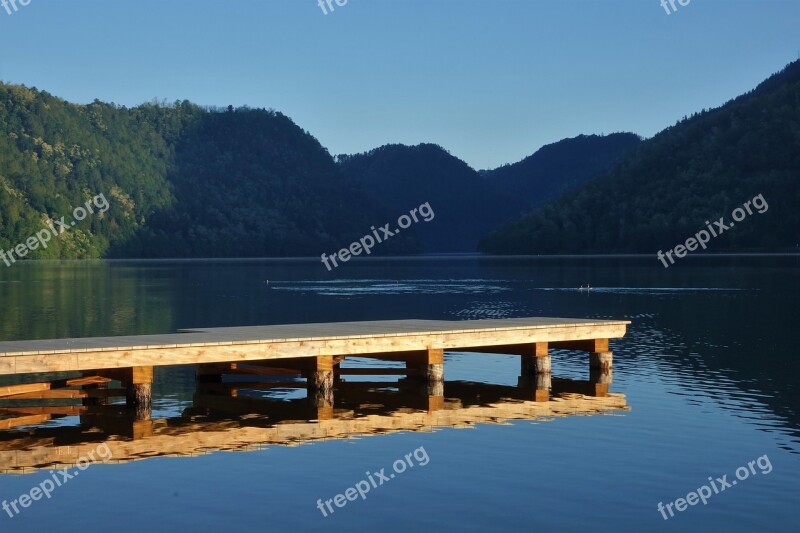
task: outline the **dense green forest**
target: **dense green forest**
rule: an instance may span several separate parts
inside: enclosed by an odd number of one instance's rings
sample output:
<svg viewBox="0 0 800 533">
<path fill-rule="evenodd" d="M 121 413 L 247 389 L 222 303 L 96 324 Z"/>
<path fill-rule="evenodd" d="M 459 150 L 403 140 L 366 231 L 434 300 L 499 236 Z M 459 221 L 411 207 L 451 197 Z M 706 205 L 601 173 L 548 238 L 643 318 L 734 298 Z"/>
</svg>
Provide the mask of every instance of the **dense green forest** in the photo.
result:
<svg viewBox="0 0 800 533">
<path fill-rule="evenodd" d="M 425 252 L 475 252 L 479 238 L 509 220 L 508 212 L 519 215 L 525 204 L 517 199 L 508 198 L 485 181 L 474 169 L 439 146 L 432 144 L 421 144 L 416 146 L 386 145 L 363 154 L 338 156 L 338 162 L 344 173 L 359 183 L 373 201 L 399 214 L 428 201 L 436 214 L 435 222 L 420 228 L 418 232 Z"/>
<path fill-rule="evenodd" d="M 416 146 L 386 145 L 363 154 L 338 156 L 338 162 L 345 173 L 359 183 L 374 202 L 398 214 L 427 200 L 436 210 L 436 223 L 421 229 L 418 234 L 424 250 L 430 252 L 471 252 L 476 250 L 480 238 L 549 199 L 606 171 L 640 141 L 638 136 L 627 132 L 605 136 L 592 135 L 566 139 L 544 147 L 518 163 L 479 173 L 438 145 L 422 144 Z"/>
<path fill-rule="evenodd" d="M 800 116 L 800 62 L 794 62 L 750 92 L 731 101 L 719 108 L 702 112 L 681 121 L 644 142 L 611 171 L 498 231 L 481 242 L 480 250 L 486 253 L 502 254 L 654 252 L 672 248 L 705 227 L 706 221 L 725 216 L 728 221 L 734 209 L 761 193 L 770 207 L 766 213 L 753 215 L 709 244 L 709 251 L 797 251 L 800 243 Z"/>
<path fill-rule="evenodd" d="M 107 255 L 114 244 L 131 237 L 154 211 L 169 208 L 173 200 L 167 174 L 172 155 L 170 147 L 152 125 L 145 120 L 141 110 L 127 111 L 96 102 L 85 106 L 71 105 L 46 93 L 14 85 L 0 85 L 0 248 L 9 249 L 45 227 L 50 220 L 66 215 L 70 220 L 72 210 L 94 196 L 103 193 L 112 205 L 106 213 L 91 216 L 50 243 L 49 248 L 36 250 L 28 257 L 43 258 L 97 257 Z"/>
<path fill-rule="evenodd" d="M 14 85 L 0 85 L 0 249 L 9 250 L 64 215 L 69 222 L 73 209 L 100 193 L 108 199 L 110 210 L 90 216 L 49 243 L 48 249 L 38 248 L 27 258 L 153 257 L 311 255 L 335 251 L 369 231 L 370 225 L 396 215 L 371 204 L 356 184 L 343 175 L 328 152 L 312 137 L 279 112 L 255 109 L 204 109 L 185 101 L 170 105 L 153 103 L 130 109 L 98 102 L 83 106 L 68 103 L 43 92 Z M 411 233 L 387 242 L 377 253 L 417 252 L 419 248 Z"/>
<path fill-rule="evenodd" d="M 333 252 L 427 201 L 436 214 L 434 222 L 416 225 L 374 249 L 377 254 L 472 252 L 479 246 L 484 253 L 577 253 L 646 252 L 671 248 L 759 193 L 769 202 L 769 210 L 715 240 L 712 251 L 795 250 L 800 242 L 800 186 L 800 66 L 796 61 L 752 91 L 717 109 L 694 114 L 643 143 L 635 134 L 585 135 L 548 145 L 519 162 L 480 173 L 436 144 L 388 145 L 361 154 L 333 156 L 310 134 L 279 112 L 264 109 L 204 108 L 185 101 L 170 104 L 154 102 L 131 108 L 96 101 L 87 105 L 73 104 L 33 88 L 0 83 L 0 250 L 10 250 L 61 217 L 71 220 L 74 208 L 103 193 L 111 208 L 87 217 L 27 258 L 166 257 L 235 257 L 313 255 Z"/>
<path fill-rule="evenodd" d="M 313 255 L 334 252 L 386 222 L 394 223 L 399 216 L 427 201 L 436 214 L 436 224 L 413 227 L 375 249 L 376 254 L 475 251 L 479 238 L 525 212 L 538 198 L 535 188 L 523 193 L 518 185 L 538 170 L 528 165 L 513 168 L 513 177 L 506 179 L 507 169 L 500 169 L 498 179 L 487 179 L 437 145 L 385 146 L 364 154 L 339 157 L 338 164 L 316 139 L 279 112 L 264 109 L 202 108 L 186 101 L 170 104 L 154 102 L 130 108 L 98 102 L 77 106 L 38 90 L 0 83 L 0 250 L 10 250 L 63 216 L 70 222 L 72 210 L 100 193 L 106 197 L 111 209 L 88 217 L 43 247 L 29 253 L 28 258 L 162 257 L 231 257 Z M 577 149 L 563 150 L 556 157 L 584 161 L 582 168 L 594 168 L 598 173 L 607 160 L 619 153 L 616 146 L 599 149 L 615 153 L 607 156 L 589 141 Z M 557 161 L 551 178 L 560 181 Z"/>
<path fill-rule="evenodd" d="M 493 188 L 501 191 L 507 196 L 524 200 L 527 211 L 539 206 L 547 201 L 581 185 L 604 172 L 609 170 L 634 148 L 641 143 L 640 137 L 631 133 L 616 133 L 605 136 L 595 135 L 582 135 L 547 145 L 519 162 L 502 166 L 496 169 L 481 172 L 484 177 L 491 182 Z"/>
<path fill-rule="evenodd" d="M 246 109 L 200 112 L 187 103 L 170 108 L 160 108 L 154 119 L 174 150 L 173 167 L 168 175 L 175 200 L 170 209 L 155 211 L 146 226 L 112 252 L 129 257 L 227 257 L 317 255 L 338 250 L 369 231 L 370 226 L 396 214 L 383 211 L 369 200 L 355 183 L 343 175 L 329 154 L 315 138 L 295 125 L 287 116 L 271 111 Z M 377 253 L 415 252 L 420 248 L 410 233 L 389 241 Z"/>
</svg>

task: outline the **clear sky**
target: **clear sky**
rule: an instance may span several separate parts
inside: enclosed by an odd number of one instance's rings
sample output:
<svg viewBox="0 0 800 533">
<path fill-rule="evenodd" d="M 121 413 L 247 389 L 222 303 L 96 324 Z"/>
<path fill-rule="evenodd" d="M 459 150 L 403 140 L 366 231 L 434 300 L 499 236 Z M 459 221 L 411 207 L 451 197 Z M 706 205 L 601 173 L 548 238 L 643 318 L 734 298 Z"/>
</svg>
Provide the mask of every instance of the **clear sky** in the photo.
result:
<svg viewBox="0 0 800 533">
<path fill-rule="evenodd" d="M 656 0 L 353 0 L 325 15 L 315 0 L 33 0 L 28 6 L 9 14 L 0 6 L 0 80 L 39 88 L 74 102 L 85 103 L 97 99 L 131 106 L 154 99 L 187 99 L 203 105 L 268 107 L 283 111 L 335 154 L 364 151 L 386 143 L 436 142 L 478 169 L 516 161 L 548 143 L 580 134 L 632 131 L 648 137 L 698 109 L 716 106 L 747 90 L 800 55 L 800 0 L 693 0 L 669 16 Z"/>
</svg>

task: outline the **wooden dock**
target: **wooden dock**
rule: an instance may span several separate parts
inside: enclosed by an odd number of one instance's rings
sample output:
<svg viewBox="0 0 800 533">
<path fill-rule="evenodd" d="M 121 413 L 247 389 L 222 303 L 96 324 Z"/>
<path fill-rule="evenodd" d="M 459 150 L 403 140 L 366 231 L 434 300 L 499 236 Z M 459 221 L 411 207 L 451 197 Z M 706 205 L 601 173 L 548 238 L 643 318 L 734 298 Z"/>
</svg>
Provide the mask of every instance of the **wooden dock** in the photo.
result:
<svg viewBox="0 0 800 533">
<path fill-rule="evenodd" d="M 588 353 L 591 367 L 602 374 L 611 370 L 612 362 L 609 339 L 622 338 L 630 321 L 530 317 L 522 318 L 464 321 L 407 320 L 283 325 L 181 330 L 175 334 L 0 342 L 0 375 L 63 372 L 83 372 L 82 377 L 38 383 L 27 383 L 0 387 L 0 399 L 21 399 L 88 398 L 100 401 L 123 391 L 129 404 L 146 416 L 149 410 L 154 366 L 197 364 L 198 381 L 221 381 L 224 374 L 301 374 L 307 378 L 309 395 L 322 405 L 332 405 L 335 372 L 346 357 L 365 357 L 388 361 L 403 361 L 408 374 L 427 381 L 434 389 L 444 380 L 444 351 L 509 354 L 521 356 L 521 376 L 539 381 L 541 391 L 548 389 L 548 378 L 551 372 L 549 349 L 579 350 Z M 111 380 L 121 381 L 124 391 L 108 389 Z"/>
</svg>

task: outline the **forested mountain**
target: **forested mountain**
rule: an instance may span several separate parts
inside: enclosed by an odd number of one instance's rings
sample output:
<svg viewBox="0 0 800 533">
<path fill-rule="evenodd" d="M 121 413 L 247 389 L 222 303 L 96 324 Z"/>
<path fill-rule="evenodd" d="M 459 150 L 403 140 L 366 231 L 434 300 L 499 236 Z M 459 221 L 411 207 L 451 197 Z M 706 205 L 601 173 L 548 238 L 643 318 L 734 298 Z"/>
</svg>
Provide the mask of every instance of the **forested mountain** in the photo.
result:
<svg viewBox="0 0 800 533">
<path fill-rule="evenodd" d="M 339 156 L 336 162 L 317 140 L 279 112 L 248 108 L 206 109 L 187 102 L 152 103 L 130 108 L 98 102 L 75 105 L 38 90 L 0 83 L 0 250 L 10 250 L 61 217 L 72 220 L 72 209 L 103 193 L 111 209 L 88 216 L 28 258 L 283 256 L 331 254 L 371 231 L 428 201 L 436 220 L 417 224 L 373 250 L 378 254 L 475 251 L 479 239 L 538 205 L 538 210 L 492 234 L 480 244 L 486 253 L 575 253 L 646 252 L 668 249 L 760 193 L 769 204 L 769 210 L 713 241 L 713 251 L 794 250 L 800 241 L 800 80 L 800 67 L 796 61 L 752 91 L 718 109 L 695 114 L 643 143 L 632 133 L 581 136 L 549 145 L 518 163 L 479 173 L 437 145 L 387 145 L 362 154 Z"/>
<path fill-rule="evenodd" d="M 539 205 L 607 170 L 640 142 L 639 137 L 628 132 L 606 136 L 589 135 L 568 139 L 546 146 L 520 162 L 479 173 L 438 145 L 422 144 L 415 146 L 387 145 L 362 154 L 338 156 L 339 164 L 345 173 L 360 184 L 373 201 L 399 214 L 424 202 L 429 201 L 436 211 L 436 223 L 419 229 L 418 235 L 426 252 L 472 252 L 476 250 L 480 238 Z"/>
<path fill-rule="evenodd" d="M 706 223 L 724 216 L 730 221 L 732 210 L 761 193 L 769 206 L 767 213 L 751 215 L 708 245 L 712 251 L 766 251 L 797 250 L 800 239 L 800 62 L 794 62 L 750 92 L 716 109 L 705 111 L 683 120 L 643 143 L 610 172 L 565 195 L 483 240 L 480 247 L 483 252 L 503 254 L 649 252 L 672 249 L 705 227 Z"/>
<path fill-rule="evenodd" d="M 482 172 L 483 176 L 489 180 L 493 188 L 511 197 L 523 199 L 526 203 L 526 211 L 537 207 L 569 190 L 576 188 L 591 179 L 609 170 L 642 141 L 634 133 L 615 133 L 606 136 L 594 135 L 581 135 L 544 146 L 533 154 L 516 163 L 502 166 L 496 169 Z"/>
<path fill-rule="evenodd" d="M 338 162 L 344 173 L 359 183 L 371 200 L 394 212 L 396 217 L 428 201 L 435 212 L 435 221 L 418 230 L 418 235 L 426 252 L 471 252 L 476 250 L 479 238 L 511 218 L 509 214 L 519 214 L 525 204 L 519 199 L 509 198 L 502 194 L 463 161 L 453 156 L 438 145 L 426 144 L 411 146 L 395 144 L 383 146 L 362 154 L 338 156 Z"/>
<path fill-rule="evenodd" d="M 584 137 L 547 147 L 525 161 L 498 169 L 485 178 L 440 147 L 429 143 L 416 146 L 388 145 L 363 154 L 339 157 L 338 166 L 317 140 L 279 112 L 255 109 L 205 109 L 185 101 L 173 104 L 153 103 L 127 108 L 96 101 L 89 105 L 75 105 L 43 92 L 21 86 L 0 84 L 0 249 L 11 249 L 64 215 L 69 222 L 73 209 L 98 194 L 105 194 L 111 209 L 90 216 L 43 247 L 29 253 L 28 258 L 154 257 L 213 257 L 315 255 L 333 252 L 365 234 L 428 201 L 436 215 L 436 223 L 414 226 L 375 249 L 375 253 L 444 252 L 475 252 L 479 238 L 525 212 L 543 198 L 606 167 L 635 137 Z"/>
<path fill-rule="evenodd" d="M 168 175 L 175 199 L 171 208 L 155 212 L 147 225 L 115 252 L 126 256 L 231 257 L 309 255 L 335 252 L 370 231 L 370 226 L 391 215 L 373 204 L 354 182 L 345 177 L 319 142 L 284 115 L 272 111 L 244 109 L 221 112 L 201 112 L 186 104 L 171 108 L 159 108 L 155 118 L 174 150 L 173 166 Z M 419 251 L 410 233 L 389 241 L 375 253 Z"/>
<path fill-rule="evenodd" d="M 95 195 L 104 194 L 112 206 L 106 213 L 91 216 L 57 239 L 52 240 L 48 248 L 36 250 L 28 257 L 45 258 L 99 257 L 108 253 L 110 246 L 132 236 L 153 211 L 169 208 L 173 200 L 167 178 L 167 171 L 171 158 L 171 149 L 151 124 L 142 118 L 138 112 L 120 110 L 98 102 L 85 106 L 71 105 L 46 93 L 13 85 L 0 85 L 0 248 L 6 250 L 22 242 L 46 226 L 49 220 L 65 215 L 70 219 L 72 210 Z"/>
<path fill-rule="evenodd" d="M 129 109 L 99 102 L 76 106 L 43 92 L 21 86 L 0 84 L 0 248 L 8 251 L 64 215 L 69 222 L 74 209 L 100 193 L 108 199 L 110 210 L 87 217 L 49 244 L 30 253 L 27 258 L 152 257 L 310 255 L 336 251 L 367 232 L 370 225 L 389 216 L 369 201 L 356 185 L 345 177 L 319 142 L 279 112 L 245 109 L 207 110 L 184 101 L 173 105 L 148 104 Z M 375 253 L 418 251 L 411 233 L 388 242 Z"/>
</svg>

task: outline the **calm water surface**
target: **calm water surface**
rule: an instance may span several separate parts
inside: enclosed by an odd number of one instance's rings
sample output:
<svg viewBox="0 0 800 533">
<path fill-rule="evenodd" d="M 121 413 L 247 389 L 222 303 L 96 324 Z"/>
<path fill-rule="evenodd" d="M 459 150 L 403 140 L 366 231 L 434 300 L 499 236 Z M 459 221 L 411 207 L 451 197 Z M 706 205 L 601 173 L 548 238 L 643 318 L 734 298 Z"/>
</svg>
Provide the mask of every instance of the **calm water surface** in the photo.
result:
<svg viewBox="0 0 800 533">
<path fill-rule="evenodd" d="M 542 410 L 518 394 L 519 358 L 499 355 L 447 354 L 445 395 L 453 420 L 437 428 L 424 428 L 429 399 L 394 376 L 349 376 L 336 387 L 336 416 L 364 421 L 364 430 L 380 434 L 324 439 L 316 431 L 304 390 L 285 382 L 248 391 L 239 398 L 199 395 L 191 367 L 158 367 L 155 379 L 153 421 L 157 433 L 178 435 L 197 448 L 193 457 L 168 457 L 168 448 L 130 449 L 137 461 L 95 465 L 12 518 L 0 510 L 0 531 L 85 531 L 109 527 L 116 531 L 352 531 L 367 527 L 390 532 L 421 528 L 463 531 L 796 531 L 800 488 L 800 399 L 797 331 L 800 306 L 800 260 L 796 257 L 689 259 L 666 270 L 653 258 L 511 259 L 443 258 L 350 262 L 330 274 L 316 261 L 82 262 L 20 264 L 0 271 L 0 336 L 3 340 L 174 332 L 177 328 L 409 318 L 460 320 L 530 316 L 614 318 L 633 321 L 626 338 L 611 343 L 615 355 L 612 394 L 607 399 L 580 395 L 590 374 L 585 354 L 553 352 L 553 400 Z M 108 417 L 65 416 L 37 426 L 0 431 L 0 459 L 8 471 L 30 460 L 32 451 L 80 443 L 136 444 L 137 428 L 115 414 L 118 427 L 109 429 Z M 316 500 L 330 499 L 374 473 L 420 448 L 413 467 L 324 518 Z M 736 480 L 736 469 L 760 457 L 746 479 L 666 520 L 657 509 L 708 483 L 708 477 Z M 46 469 L 0 475 L 0 498 L 11 501 L 51 476 Z M 247 438 L 260 431 L 289 445 L 252 446 Z M 231 451 L 204 453 L 214 438 Z M 355 367 L 376 365 L 371 361 L 347 362 Z M 590 283 L 592 292 L 577 290 Z"/>
</svg>

